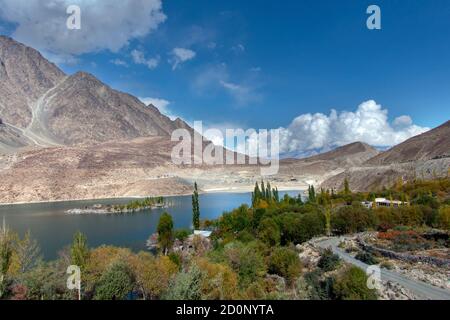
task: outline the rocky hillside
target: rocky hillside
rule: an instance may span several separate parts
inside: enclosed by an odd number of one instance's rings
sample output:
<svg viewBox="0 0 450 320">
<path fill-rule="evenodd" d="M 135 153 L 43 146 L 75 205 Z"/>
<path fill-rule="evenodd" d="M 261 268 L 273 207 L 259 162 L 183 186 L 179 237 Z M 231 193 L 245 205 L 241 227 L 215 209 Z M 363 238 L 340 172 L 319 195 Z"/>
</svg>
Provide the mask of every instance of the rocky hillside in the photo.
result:
<svg viewBox="0 0 450 320">
<path fill-rule="evenodd" d="M 413 137 L 398 145 L 386 151 L 379 154 L 358 166 L 353 166 L 325 180 L 321 185 L 323 188 L 332 188 L 338 190 L 342 189 L 344 179 L 348 179 L 351 188 L 355 191 L 364 191 L 381 189 L 384 186 L 390 186 L 400 177 L 405 181 L 419 177 L 425 179 L 446 176 L 449 174 L 450 162 L 450 120 L 442 125 L 423 134 Z"/>
<path fill-rule="evenodd" d="M 304 160 L 311 162 L 320 160 L 333 161 L 345 166 L 346 165 L 359 165 L 379 154 L 379 151 L 367 144 L 360 142 L 357 142 L 349 144 L 337 148 L 331 151 L 307 158 Z"/>
<path fill-rule="evenodd" d="M 173 121 L 159 112 L 157 108 L 151 105 L 147 106 L 133 96 L 113 89 L 103 83 L 92 75 L 82 72 L 69 76 L 65 75 L 58 67 L 48 61 L 37 51 L 15 41 L 9 37 L 0 36 L 0 116 L 5 123 L 16 128 L 18 133 L 24 135 L 23 139 L 40 147 L 46 147 L 56 145 L 68 145 L 105 142 L 111 140 L 133 139 L 138 137 L 159 136 L 169 136 L 174 129 L 181 128 L 188 128 L 187 124 L 179 119 Z"/>
<path fill-rule="evenodd" d="M 383 165 L 395 163 L 400 163 L 421 160 L 425 160 L 436 159 L 446 157 L 450 157 L 450 120 L 438 127 L 415 137 L 411 138 L 367 161 L 367 165 Z"/>
<path fill-rule="evenodd" d="M 0 35 L 0 115 L 3 119 L 3 121 L 19 127 L 24 128 L 30 123 L 32 116 L 31 105 L 46 92 L 60 82 L 65 76 L 63 72 L 56 66 L 52 63 L 48 61 L 37 51 L 11 39 Z"/>
</svg>

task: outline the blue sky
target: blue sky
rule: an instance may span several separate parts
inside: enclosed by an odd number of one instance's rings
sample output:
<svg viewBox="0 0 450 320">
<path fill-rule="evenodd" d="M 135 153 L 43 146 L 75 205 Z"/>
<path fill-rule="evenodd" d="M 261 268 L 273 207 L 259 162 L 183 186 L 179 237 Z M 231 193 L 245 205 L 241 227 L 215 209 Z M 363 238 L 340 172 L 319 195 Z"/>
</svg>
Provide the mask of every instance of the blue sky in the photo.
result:
<svg viewBox="0 0 450 320">
<path fill-rule="evenodd" d="M 190 121 L 201 120 L 212 126 L 237 126 L 259 128 L 295 128 L 294 119 L 305 114 L 323 113 L 327 118 L 333 108 L 339 116 L 343 111 L 356 113 L 359 105 L 369 100 L 375 100 L 382 110 L 388 110 L 388 123 L 393 131 L 400 130 L 392 124 L 398 116 L 409 116 L 403 127 L 417 126 L 408 133 L 422 132 L 420 128 L 437 126 L 450 118 L 450 2 L 446 0 L 332 1 L 317 0 L 301 1 L 235 0 L 219 1 L 163 1 L 161 8 L 157 8 L 159 0 L 147 0 L 156 4 L 152 11 L 165 16 L 151 17 L 157 22 L 138 36 L 128 34 L 122 44 L 100 43 L 110 36 L 113 43 L 121 29 L 120 23 L 128 23 L 119 19 L 117 31 L 106 16 L 116 9 L 106 6 L 85 5 L 86 1 L 69 1 L 80 4 L 82 11 L 82 31 L 86 37 L 97 34 L 92 29 L 110 28 L 112 33 L 100 33 L 99 47 L 67 50 L 70 33 L 55 39 L 51 45 L 40 40 L 24 27 L 18 31 L 18 26 L 25 24 L 26 16 L 13 17 L 9 7 L 25 5 L 14 1 L 0 0 L 0 30 L 36 47 L 54 60 L 68 73 L 84 70 L 92 73 L 114 88 L 128 92 L 139 97 L 162 99 L 170 103 L 163 110 Z M 366 26 L 366 9 L 371 3 L 381 7 L 382 30 L 368 30 Z M 53 14 L 46 9 L 24 11 L 38 21 Z M 93 8 L 97 8 L 103 15 L 97 21 L 83 21 L 94 17 Z M 183 49 L 186 61 L 174 54 L 174 48 Z M 66 0 L 50 0 L 58 5 Z M 135 28 L 142 27 L 136 22 Z"/>
</svg>

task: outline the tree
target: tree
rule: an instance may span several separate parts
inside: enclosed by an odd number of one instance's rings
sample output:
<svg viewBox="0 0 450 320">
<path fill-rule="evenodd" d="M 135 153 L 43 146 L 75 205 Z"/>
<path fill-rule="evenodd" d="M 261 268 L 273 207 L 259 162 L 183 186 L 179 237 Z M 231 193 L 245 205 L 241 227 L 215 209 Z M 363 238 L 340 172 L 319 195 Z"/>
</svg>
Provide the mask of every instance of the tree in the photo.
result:
<svg viewBox="0 0 450 320">
<path fill-rule="evenodd" d="M 82 270 L 85 268 L 89 258 L 89 249 L 87 244 L 87 240 L 86 236 L 82 233 L 78 231 L 78 232 L 75 233 L 70 251 L 71 255 L 71 264 L 79 266 Z"/>
<path fill-rule="evenodd" d="M 345 178 L 344 181 L 344 195 L 348 195 L 352 193 L 351 192 L 349 185 L 349 182 L 347 178 Z"/>
<path fill-rule="evenodd" d="M 94 298 L 96 300 L 122 300 L 126 299 L 126 295 L 130 293 L 134 286 L 134 279 L 132 274 L 128 266 L 123 262 L 116 262 L 104 273 L 100 279 Z"/>
<path fill-rule="evenodd" d="M 158 242 L 161 249 L 165 256 L 167 254 L 173 243 L 173 220 L 171 215 L 166 212 L 165 212 L 161 215 L 157 228 L 158 238 Z"/>
<path fill-rule="evenodd" d="M 200 217 L 199 200 L 197 183 L 195 181 L 194 186 L 194 191 L 192 196 L 192 200 L 193 220 L 193 225 L 194 229 L 199 229 L 200 227 Z"/>
<path fill-rule="evenodd" d="M 132 259 L 131 266 L 136 276 L 136 281 L 140 288 L 141 288 L 144 299 L 159 299 L 168 288 L 170 281 L 176 274 L 178 270 L 178 266 L 167 256 L 159 256 L 155 259 L 150 253 L 142 252 L 137 255 L 136 259 Z"/>
<path fill-rule="evenodd" d="M 308 188 L 308 201 L 311 203 L 316 203 L 316 197 L 315 190 L 313 185 L 310 185 Z"/>
<path fill-rule="evenodd" d="M 25 235 L 23 240 L 18 241 L 15 246 L 15 249 L 18 259 L 20 270 L 23 273 L 27 272 L 36 266 L 40 257 L 40 249 L 38 244 L 36 240 L 31 237 L 31 233 L 29 230 Z"/>
</svg>

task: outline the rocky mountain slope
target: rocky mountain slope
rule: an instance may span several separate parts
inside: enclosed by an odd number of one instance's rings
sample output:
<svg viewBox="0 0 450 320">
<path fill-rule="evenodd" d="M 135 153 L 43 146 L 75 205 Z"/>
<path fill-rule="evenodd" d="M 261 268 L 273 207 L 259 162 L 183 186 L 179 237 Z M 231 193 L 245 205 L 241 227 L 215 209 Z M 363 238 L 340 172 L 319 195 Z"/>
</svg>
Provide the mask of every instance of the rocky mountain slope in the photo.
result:
<svg viewBox="0 0 450 320">
<path fill-rule="evenodd" d="M 450 120 L 440 126 L 422 134 L 414 137 L 390 149 L 367 161 L 367 164 L 372 165 L 383 165 L 395 163 L 401 163 L 411 161 L 437 159 L 437 158 L 450 157 Z"/>
<path fill-rule="evenodd" d="M 365 191 L 375 189 L 381 189 L 382 187 L 391 185 L 400 177 L 405 181 L 419 177 L 425 179 L 446 176 L 450 173 L 450 121 L 448 121 L 440 126 L 427 132 L 409 139 L 388 150 L 377 155 L 358 166 L 349 167 L 344 171 L 325 180 L 321 186 L 325 188 L 332 188 L 338 190 L 343 187 L 343 181 L 347 178 L 352 189 L 358 191 Z"/>
<path fill-rule="evenodd" d="M 147 106 L 131 95 L 114 90 L 97 79 L 92 75 L 82 72 L 67 76 L 57 67 L 45 59 L 39 52 L 15 41 L 9 37 L 0 36 L 0 116 L 5 123 L 16 128 L 30 144 L 42 147 L 58 145 L 90 144 L 120 139 L 131 139 L 147 136 L 168 136 L 176 128 L 189 128 L 181 119 L 173 121 L 159 112 L 157 108 L 151 105 Z"/>
</svg>

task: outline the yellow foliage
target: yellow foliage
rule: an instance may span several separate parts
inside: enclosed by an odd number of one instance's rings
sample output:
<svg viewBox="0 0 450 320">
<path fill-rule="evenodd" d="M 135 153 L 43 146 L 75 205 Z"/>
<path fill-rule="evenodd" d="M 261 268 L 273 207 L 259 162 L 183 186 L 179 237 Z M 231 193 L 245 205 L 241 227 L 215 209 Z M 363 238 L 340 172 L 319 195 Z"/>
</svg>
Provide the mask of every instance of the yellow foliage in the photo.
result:
<svg viewBox="0 0 450 320">
<path fill-rule="evenodd" d="M 442 206 L 439 211 L 439 215 L 440 221 L 442 228 L 449 230 L 450 230 L 450 206 Z"/>
<path fill-rule="evenodd" d="M 269 208 L 269 206 L 268 202 L 262 199 L 261 198 L 258 202 L 258 205 L 257 203 L 256 208 L 261 209 L 265 209 Z"/>
<path fill-rule="evenodd" d="M 204 258 L 200 258 L 195 261 L 198 266 L 206 275 L 202 281 L 201 287 L 205 299 L 214 300 L 225 300 L 236 299 L 238 296 L 238 278 L 236 274 L 229 266 L 211 262 Z"/>
</svg>

